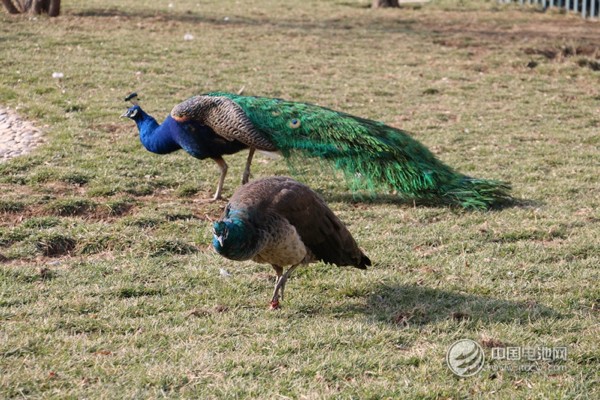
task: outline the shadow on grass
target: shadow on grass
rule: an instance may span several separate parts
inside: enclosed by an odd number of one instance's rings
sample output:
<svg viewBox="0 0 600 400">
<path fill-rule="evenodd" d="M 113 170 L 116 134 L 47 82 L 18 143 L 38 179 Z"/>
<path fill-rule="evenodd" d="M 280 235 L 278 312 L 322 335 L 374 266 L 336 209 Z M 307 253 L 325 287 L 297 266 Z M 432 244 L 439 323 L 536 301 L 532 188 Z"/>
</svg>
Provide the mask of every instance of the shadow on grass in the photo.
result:
<svg viewBox="0 0 600 400">
<path fill-rule="evenodd" d="M 207 15 L 197 12 L 190 11 L 184 12 L 142 11 L 127 11 L 115 8 L 90 8 L 85 10 L 69 13 L 73 16 L 89 18 L 113 18 L 117 17 L 125 19 L 152 19 L 158 21 L 176 21 L 185 23 L 204 24 L 223 26 L 268 26 L 273 28 L 294 29 L 309 31 L 321 30 L 328 31 L 336 30 L 345 31 L 351 31 L 358 28 L 389 33 L 405 33 L 414 32 L 411 27 L 418 21 L 407 19 L 389 20 L 383 19 L 371 22 L 364 19 L 332 18 L 324 20 L 274 18 L 266 16 L 262 17 L 247 17 L 237 16 L 227 19 L 220 15 Z"/>
<path fill-rule="evenodd" d="M 358 29 L 366 29 L 372 32 L 412 34 L 429 37 L 433 39 L 440 38 L 436 43 L 444 46 L 457 47 L 478 47 L 483 45 L 474 39 L 492 42 L 496 44 L 515 40 L 517 36 L 521 39 L 546 39 L 550 37 L 562 38 L 566 34 L 562 30 L 536 29 L 524 30 L 508 36 L 503 26 L 486 26 L 482 27 L 440 23 L 439 19 L 425 22 L 414 19 L 409 19 L 404 16 L 392 19 L 388 18 L 338 17 L 334 17 L 327 19 L 287 18 L 275 18 L 267 16 L 253 17 L 237 16 L 227 19 L 220 15 L 212 15 L 190 10 L 181 11 L 136 10 L 132 11 L 111 7 L 113 8 L 89 8 L 81 11 L 65 12 L 63 16 L 71 16 L 89 18 L 149 19 L 157 21 L 176 21 L 185 23 L 206 24 L 221 26 L 267 26 L 274 29 L 290 29 L 316 32 L 320 31 L 326 34 L 332 31 L 340 31 L 353 32 Z M 369 8 L 347 3 L 340 3 L 341 7 L 352 8 Z M 448 39 L 451 35 L 456 38 Z M 470 11 L 460 10 L 465 13 Z"/>
<path fill-rule="evenodd" d="M 491 298 L 486 296 L 460 293 L 441 289 L 434 289 L 426 287 L 388 284 L 379 284 L 370 290 L 365 304 L 333 309 L 334 313 L 350 314 L 359 313 L 371 316 L 374 320 L 400 326 L 421 326 L 446 320 L 492 323 L 511 323 L 526 324 L 540 319 L 551 318 L 560 318 L 561 314 L 543 305 L 538 304 L 534 301 L 524 302 Z"/>
</svg>

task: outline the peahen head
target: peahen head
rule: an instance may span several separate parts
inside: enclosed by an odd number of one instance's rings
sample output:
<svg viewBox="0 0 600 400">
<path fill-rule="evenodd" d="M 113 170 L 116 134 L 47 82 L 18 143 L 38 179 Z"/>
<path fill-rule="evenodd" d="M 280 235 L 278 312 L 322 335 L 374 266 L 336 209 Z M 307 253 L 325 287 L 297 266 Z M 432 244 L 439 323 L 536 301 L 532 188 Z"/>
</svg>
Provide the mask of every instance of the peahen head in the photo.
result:
<svg viewBox="0 0 600 400">
<path fill-rule="evenodd" d="M 213 246 L 220 254 L 223 249 L 225 240 L 227 240 L 229 234 L 229 230 L 226 223 L 222 220 L 213 223 Z"/>
<path fill-rule="evenodd" d="M 257 252 L 259 245 L 259 240 L 256 229 L 249 223 L 242 219 L 236 218 L 225 218 L 213 223 L 213 246 L 218 253 L 227 258 L 234 260 L 247 260 L 252 258 Z"/>
</svg>

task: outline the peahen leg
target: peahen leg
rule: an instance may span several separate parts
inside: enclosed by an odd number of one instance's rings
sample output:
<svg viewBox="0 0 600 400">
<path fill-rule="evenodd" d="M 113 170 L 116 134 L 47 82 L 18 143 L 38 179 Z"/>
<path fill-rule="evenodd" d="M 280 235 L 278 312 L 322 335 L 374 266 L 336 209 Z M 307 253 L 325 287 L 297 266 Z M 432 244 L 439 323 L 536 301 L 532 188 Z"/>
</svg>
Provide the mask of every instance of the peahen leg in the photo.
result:
<svg viewBox="0 0 600 400">
<path fill-rule="evenodd" d="M 300 264 L 297 264 L 290 267 L 284 274 L 279 277 L 275 286 L 273 297 L 271 301 L 271 308 L 274 309 L 279 308 L 279 297 L 283 301 L 284 295 L 285 285 L 289 276 Z"/>
<path fill-rule="evenodd" d="M 222 198 L 221 194 L 223 187 L 228 168 L 227 164 L 223 158 L 221 157 L 217 157 L 213 159 L 217 164 L 221 172 L 216 192 L 213 198 L 212 197 L 212 201 L 220 200 Z"/>
<path fill-rule="evenodd" d="M 278 285 L 283 273 L 283 268 L 280 266 L 276 265 L 272 265 L 275 271 L 277 276 L 275 282 L 275 287 L 272 298 L 270 304 L 270 308 L 273 309 L 278 309 L 279 307 L 279 303 L 278 299 L 279 299 L 278 293 L 279 289 Z"/>
<path fill-rule="evenodd" d="M 256 148 L 250 147 L 248 156 L 242 179 L 242 185 L 246 184 L 248 182 L 250 174 L 250 168 L 253 157 Z"/>
</svg>

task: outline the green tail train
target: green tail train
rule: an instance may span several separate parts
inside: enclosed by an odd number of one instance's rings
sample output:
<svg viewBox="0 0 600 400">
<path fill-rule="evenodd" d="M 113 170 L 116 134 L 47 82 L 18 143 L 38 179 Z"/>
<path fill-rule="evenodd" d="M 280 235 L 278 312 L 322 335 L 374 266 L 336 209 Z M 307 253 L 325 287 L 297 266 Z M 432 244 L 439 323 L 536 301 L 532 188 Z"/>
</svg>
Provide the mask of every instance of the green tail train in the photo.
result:
<svg viewBox="0 0 600 400">
<path fill-rule="evenodd" d="M 343 171 L 352 183 L 373 191 L 393 189 L 400 197 L 426 203 L 459 205 L 465 208 L 488 208 L 507 203 L 511 200 L 509 184 L 498 181 L 472 178 L 457 172 L 437 159 L 429 150 L 405 132 L 376 121 L 365 119 L 311 104 L 268 98 L 236 95 L 230 93 L 216 92 L 195 96 L 175 106 L 170 114 L 177 123 L 192 122 L 207 126 L 217 135 L 231 141 L 237 141 L 251 149 L 244 174 L 248 173 L 254 149 L 271 151 L 278 150 L 286 157 L 303 156 L 329 161 L 335 167 Z M 223 169 L 217 194 L 220 193 L 225 170 Z"/>
<path fill-rule="evenodd" d="M 214 91 L 205 96 L 229 98 L 241 108 L 258 132 L 263 135 L 287 158 L 297 153 L 302 156 L 328 160 L 338 169 L 342 170 L 349 180 L 371 190 L 392 189 L 401 197 L 431 204 L 441 204 L 458 205 L 465 208 L 484 209 L 501 205 L 510 201 L 510 185 L 500 181 L 472 178 L 457 172 L 439 160 L 424 146 L 405 132 L 376 121 L 370 120 L 311 104 L 261 97 L 244 96 Z"/>
</svg>

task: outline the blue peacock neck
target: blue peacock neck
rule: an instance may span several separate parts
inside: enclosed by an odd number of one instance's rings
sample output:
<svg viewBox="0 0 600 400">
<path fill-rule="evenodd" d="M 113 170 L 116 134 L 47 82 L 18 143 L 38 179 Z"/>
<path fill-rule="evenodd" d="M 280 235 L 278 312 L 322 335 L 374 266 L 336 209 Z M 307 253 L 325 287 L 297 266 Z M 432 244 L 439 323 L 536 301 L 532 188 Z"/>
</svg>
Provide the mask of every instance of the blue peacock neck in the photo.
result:
<svg viewBox="0 0 600 400">
<path fill-rule="evenodd" d="M 140 140 L 144 147 L 149 151 L 158 154 L 168 154 L 181 148 L 178 143 L 176 143 L 172 136 L 171 130 L 172 124 L 176 123 L 169 115 L 160 126 L 155 119 L 140 109 L 137 117 L 135 121 L 139 131 L 140 136 Z"/>
<path fill-rule="evenodd" d="M 239 261 L 248 260 L 254 257 L 261 245 L 258 231 L 254 228 L 252 223 L 247 223 L 247 219 L 241 216 L 233 215 L 230 216 L 214 223 L 213 246 L 217 252 L 227 258 Z"/>
</svg>

